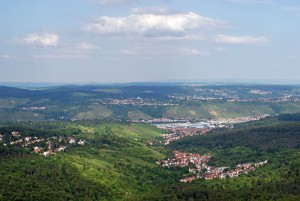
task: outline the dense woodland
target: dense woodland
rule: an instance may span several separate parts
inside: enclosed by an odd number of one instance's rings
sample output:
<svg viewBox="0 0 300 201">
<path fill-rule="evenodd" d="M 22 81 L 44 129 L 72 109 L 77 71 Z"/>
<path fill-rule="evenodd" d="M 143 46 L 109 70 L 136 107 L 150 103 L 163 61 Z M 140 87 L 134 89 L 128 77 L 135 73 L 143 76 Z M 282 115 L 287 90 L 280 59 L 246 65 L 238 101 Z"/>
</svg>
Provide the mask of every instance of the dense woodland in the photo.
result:
<svg viewBox="0 0 300 201">
<path fill-rule="evenodd" d="M 72 136 L 84 138 L 87 142 L 84 146 L 72 145 L 64 152 L 48 157 L 33 153 L 32 146 L 27 148 L 10 145 L 5 146 L 1 142 L 0 149 L 0 200 L 300 200 L 300 152 L 299 148 L 300 140 L 300 129 L 299 114 L 294 115 L 282 115 L 255 122 L 244 123 L 231 130 L 224 129 L 216 130 L 204 136 L 196 136 L 182 139 L 173 143 L 166 147 L 159 143 L 159 134 L 163 131 L 144 124 L 137 124 L 117 123 L 97 121 L 67 122 L 35 122 L 1 123 L 0 133 L 4 135 L 4 140 L 9 140 L 9 134 L 13 131 L 21 131 L 23 136 L 38 136 L 42 137 L 59 136 Z M 239 163 L 256 162 L 263 160 L 269 160 L 268 164 L 257 170 L 236 178 L 222 180 L 218 179 L 209 180 L 199 179 L 191 183 L 184 183 L 178 182 L 183 175 L 188 175 L 188 168 L 163 168 L 155 164 L 155 161 L 171 155 L 173 149 L 212 155 L 210 165 L 223 166 L 233 166 Z M 146 145 L 149 140 L 154 141 L 154 146 Z"/>
</svg>

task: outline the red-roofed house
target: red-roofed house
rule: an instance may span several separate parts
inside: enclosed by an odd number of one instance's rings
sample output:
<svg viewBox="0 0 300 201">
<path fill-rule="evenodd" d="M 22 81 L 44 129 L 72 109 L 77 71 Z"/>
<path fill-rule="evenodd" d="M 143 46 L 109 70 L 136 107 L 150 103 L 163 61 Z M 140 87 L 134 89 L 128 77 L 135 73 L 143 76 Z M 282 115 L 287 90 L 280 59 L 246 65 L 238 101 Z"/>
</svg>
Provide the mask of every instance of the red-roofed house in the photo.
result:
<svg viewBox="0 0 300 201">
<path fill-rule="evenodd" d="M 35 147 L 34 150 L 35 153 L 40 153 L 41 152 L 41 148 L 39 147 Z"/>
<path fill-rule="evenodd" d="M 20 132 L 14 131 L 13 130 L 12 135 L 15 137 L 19 137 L 20 136 Z"/>
<path fill-rule="evenodd" d="M 64 146 L 59 146 L 58 150 L 61 151 L 63 151 L 67 148 Z"/>
<path fill-rule="evenodd" d="M 48 155 L 53 154 L 52 151 L 53 150 L 48 150 L 43 153 L 45 157 L 46 156 L 50 156 Z"/>
</svg>

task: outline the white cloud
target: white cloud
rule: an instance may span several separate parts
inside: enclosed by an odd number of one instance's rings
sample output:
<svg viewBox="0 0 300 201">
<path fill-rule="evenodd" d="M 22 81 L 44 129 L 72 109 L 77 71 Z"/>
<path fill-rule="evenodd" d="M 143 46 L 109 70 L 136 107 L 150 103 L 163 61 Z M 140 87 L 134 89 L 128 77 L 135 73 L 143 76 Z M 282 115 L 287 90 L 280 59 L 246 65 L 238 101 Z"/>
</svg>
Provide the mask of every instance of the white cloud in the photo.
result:
<svg viewBox="0 0 300 201">
<path fill-rule="evenodd" d="M 94 32 L 100 34 L 131 34 L 144 36 L 149 35 L 159 35 L 159 36 L 176 34 L 181 33 L 181 34 L 187 31 L 216 28 L 226 27 L 230 24 L 228 22 L 221 20 L 204 17 L 192 12 L 181 14 L 170 14 L 166 15 L 152 14 L 130 15 L 126 17 L 113 17 L 103 16 L 93 22 L 87 24 L 84 28 L 85 31 Z"/>
<path fill-rule="evenodd" d="M 216 50 L 220 52 L 226 52 L 228 50 L 222 47 L 217 47 Z"/>
<path fill-rule="evenodd" d="M 55 46 L 57 45 L 59 40 L 59 36 L 57 34 L 51 33 L 45 33 L 41 34 L 29 34 L 22 40 L 27 44 L 35 44 L 45 46 Z"/>
<path fill-rule="evenodd" d="M 172 13 L 171 9 L 167 7 L 163 6 L 162 7 L 154 6 L 151 6 L 147 7 L 139 7 L 131 9 L 130 13 L 131 12 L 133 14 L 161 14 L 163 15 Z"/>
<path fill-rule="evenodd" d="M 169 41 L 182 40 L 204 40 L 204 36 L 196 35 L 184 35 L 180 36 L 161 36 L 157 37 L 157 39 L 165 41 Z"/>
<path fill-rule="evenodd" d="M 87 59 L 96 51 L 101 50 L 101 48 L 97 46 L 90 43 L 85 42 L 81 42 L 73 45 L 65 46 L 58 46 L 57 48 L 53 49 L 47 49 L 42 52 L 33 55 L 33 58 L 40 59 L 75 59 L 73 58 L 80 59 Z"/>
<path fill-rule="evenodd" d="M 198 49 L 194 48 L 186 47 L 166 46 L 147 46 L 143 45 L 145 46 L 137 46 L 132 48 L 126 49 L 119 51 L 123 54 L 128 55 L 138 55 L 154 57 L 165 56 L 189 56 L 187 55 L 195 56 L 200 55 L 204 56 L 206 55 L 210 55 L 210 53 L 208 52 L 202 51 Z"/>
<path fill-rule="evenodd" d="M 17 59 L 17 56 L 8 54 L 4 54 L 0 55 L 1 60 L 2 59 L 9 60 L 13 59 Z"/>
<path fill-rule="evenodd" d="M 76 59 L 74 58 L 79 59 L 88 59 L 89 57 L 88 55 L 80 54 L 61 54 L 56 53 L 52 54 L 37 54 L 33 55 L 33 58 L 38 59 L 50 59 L 48 60 L 55 59 Z"/>
<path fill-rule="evenodd" d="M 105 6 L 121 5 L 125 4 L 129 4 L 134 3 L 139 1 L 137 0 L 92 0 L 95 2 Z"/>
<path fill-rule="evenodd" d="M 80 43 L 78 43 L 75 48 L 79 50 L 95 50 L 99 49 L 97 50 L 102 49 L 90 43 L 82 42 Z"/>
<path fill-rule="evenodd" d="M 219 34 L 215 38 L 215 42 L 219 43 L 232 44 L 265 44 L 269 42 L 269 41 L 266 37 L 260 36 L 235 36 Z"/>
<path fill-rule="evenodd" d="M 202 51 L 198 49 L 192 48 L 180 48 L 174 51 L 176 52 L 173 53 L 176 53 L 180 55 L 204 55 L 202 56 L 206 55 L 210 55 L 210 53 L 208 52 Z"/>
</svg>

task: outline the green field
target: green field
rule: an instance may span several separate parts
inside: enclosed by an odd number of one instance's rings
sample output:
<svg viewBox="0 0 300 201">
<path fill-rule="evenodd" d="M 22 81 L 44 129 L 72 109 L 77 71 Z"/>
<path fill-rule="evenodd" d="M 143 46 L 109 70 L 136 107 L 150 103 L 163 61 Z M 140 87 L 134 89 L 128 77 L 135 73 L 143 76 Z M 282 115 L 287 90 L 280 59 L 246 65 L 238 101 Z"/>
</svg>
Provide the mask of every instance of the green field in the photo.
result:
<svg viewBox="0 0 300 201">
<path fill-rule="evenodd" d="M 158 137 L 162 132 L 163 131 L 159 129 L 150 125 L 146 124 L 133 124 L 132 126 L 128 126 L 125 128 L 125 132 L 126 134 L 136 138 L 139 139 L 154 139 Z"/>
<path fill-rule="evenodd" d="M 133 110 L 135 111 L 129 111 L 128 114 L 128 118 L 131 120 L 147 120 L 152 119 L 154 118 L 149 115 L 145 113 L 138 110 Z"/>
<path fill-rule="evenodd" d="M 77 119 L 100 119 L 104 118 L 109 117 L 112 115 L 112 111 L 105 106 L 103 105 L 92 105 L 88 107 L 88 111 L 84 112 L 82 112 L 78 114 L 73 118 Z"/>
</svg>

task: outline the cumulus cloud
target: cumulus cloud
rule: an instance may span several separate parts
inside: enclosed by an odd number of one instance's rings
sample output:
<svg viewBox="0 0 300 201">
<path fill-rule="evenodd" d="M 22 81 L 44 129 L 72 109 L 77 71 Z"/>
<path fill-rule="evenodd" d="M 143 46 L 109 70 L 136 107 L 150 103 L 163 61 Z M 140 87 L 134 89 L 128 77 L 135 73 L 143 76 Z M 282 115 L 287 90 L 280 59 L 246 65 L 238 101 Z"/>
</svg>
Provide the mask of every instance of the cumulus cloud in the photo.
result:
<svg viewBox="0 0 300 201">
<path fill-rule="evenodd" d="M 138 2 L 138 0 L 92 0 L 95 2 L 100 4 L 101 5 L 107 6 L 118 5 L 128 4 Z"/>
<path fill-rule="evenodd" d="M 227 27 L 229 23 L 225 21 L 201 16 L 192 12 L 188 12 L 190 13 L 161 15 L 162 14 L 150 14 L 130 15 L 126 17 L 113 17 L 103 16 L 92 22 L 87 24 L 84 28 L 85 31 L 94 32 L 100 34 L 132 34 L 145 36 L 150 35 L 166 35 L 182 33 L 188 31 L 214 28 Z"/>
<path fill-rule="evenodd" d="M 269 42 L 269 41 L 266 37 L 260 36 L 235 36 L 219 34 L 215 38 L 215 42 L 219 43 L 232 44 L 265 44 Z"/>
<path fill-rule="evenodd" d="M 28 34 L 23 40 L 24 43 L 29 44 L 35 44 L 45 46 L 55 46 L 57 45 L 59 40 L 59 36 L 57 34 L 51 33 L 44 33 L 42 34 Z"/>
<path fill-rule="evenodd" d="M 101 50 L 101 48 L 93 44 L 85 42 L 81 42 L 72 45 L 66 46 L 59 46 L 56 48 L 52 49 L 48 49 L 44 52 L 40 52 L 34 55 L 33 58 L 38 59 L 75 59 L 73 58 L 80 59 L 88 59 L 95 52 L 99 50 Z"/>
</svg>

